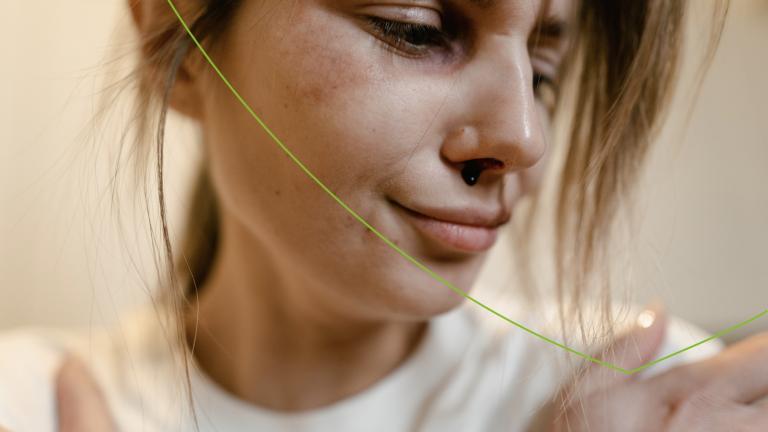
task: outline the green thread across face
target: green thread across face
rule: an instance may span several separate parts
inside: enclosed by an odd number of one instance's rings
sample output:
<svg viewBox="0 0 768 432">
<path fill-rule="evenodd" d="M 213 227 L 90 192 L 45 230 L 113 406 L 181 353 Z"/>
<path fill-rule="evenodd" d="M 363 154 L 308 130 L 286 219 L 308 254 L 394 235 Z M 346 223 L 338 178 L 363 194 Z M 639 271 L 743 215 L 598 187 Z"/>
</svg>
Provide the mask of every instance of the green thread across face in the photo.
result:
<svg viewBox="0 0 768 432">
<path fill-rule="evenodd" d="M 689 346 L 649 362 L 633 369 L 627 369 L 591 356 L 569 347 L 529 328 L 513 320 L 473 297 L 436 273 L 403 250 L 372 226 L 344 202 L 307 168 L 259 117 L 234 87 L 218 67 L 193 33 L 172 0 L 167 0 L 168 4 L 189 36 L 205 59 L 238 101 L 279 147 L 298 167 L 304 173 L 347 212 L 402 257 L 440 283 L 488 312 L 526 332 L 533 336 L 589 361 L 628 375 L 637 373 L 661 362 L 681 354 L 698 346 L 732 332 L 768 314 L 768 308 L 744 321 L 718 332 L 709 337 Z"/>
</svg>

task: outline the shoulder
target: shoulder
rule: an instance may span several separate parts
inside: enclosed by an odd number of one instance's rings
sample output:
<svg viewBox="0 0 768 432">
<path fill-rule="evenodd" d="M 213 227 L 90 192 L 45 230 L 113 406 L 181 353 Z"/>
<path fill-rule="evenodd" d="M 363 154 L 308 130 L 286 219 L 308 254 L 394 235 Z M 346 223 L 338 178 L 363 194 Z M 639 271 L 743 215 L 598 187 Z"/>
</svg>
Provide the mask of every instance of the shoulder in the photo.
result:
<svg viewBox="0 0 768 432">
<path fill-rule="evenodd" d="M 53 384 L 56 372 L 63 358 L 69 336 L 63 333 L 45 329 L 25 328 L 0 333 L 0 425 L 15 431 L 53 431 L 55 414 L 54 395 L 55 390 Z"/>
<path fill-rule="evenodd" d="M 180 370 L 174 362 L 171 344 L 172 339 L 156 320 L 151 307 L 126 312 L 114 325 L 79 328 L 64 330 L 41 328 L 21 329 L 0 333 L 0 425 L 14 432 L 35 431 L 54 431 L 56 415 L 55 394 L 56 375 L 65 358 L 74 354 L 85 363 L 106 399 L 119 424 L 137 425 L 144 429 L 154 424 L 156 418 L 163 418 L 181 399 L 174 384 Z"/>
</svg>

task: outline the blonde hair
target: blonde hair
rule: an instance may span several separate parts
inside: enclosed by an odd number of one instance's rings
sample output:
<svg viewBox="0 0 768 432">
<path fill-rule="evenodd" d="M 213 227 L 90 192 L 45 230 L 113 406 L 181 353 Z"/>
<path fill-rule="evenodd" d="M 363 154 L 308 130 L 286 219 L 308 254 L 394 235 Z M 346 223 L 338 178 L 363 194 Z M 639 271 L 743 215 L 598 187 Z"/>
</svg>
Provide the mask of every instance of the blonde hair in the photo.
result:
<svg viewBox="0 0 768 432">
<path fill-rule="evenodd" d="M 611 299 L 606 254 L 618 205 L 631 195 L 640 168 L 648 153 L 653 136 L 663 118 L 674 88 L 679 68 L 687 1 L 639 0 L 634 1 L 596 0 L 578 2 L 573 18 L 575 26 L 573 45 L 563 69 L 564 94 L 570 92 L 569 104 L 557 103 L 557 116 L 570 126 L 562 165 L 559 169 L 554 223 L 555 241 L 553 258 L 560 317 L 572 316 L 583 327 L 582 302 L 589 292 L 597 290 L 602 300 L 602 314 L 607 323 Z M 174 254 L 168 230 L 163 184 L 163 151 L 168 95 L 183 60 L 194 53 L 187 34 L 169 8 L 165 8 L 159 25 L 152 32 L 142 35 L 140 60 L 133 74 L 138 83 L 134 126 L 137 132 L 130 148 L 140 176 L 146 176 L 153 149 L 156 156 L 154 170 L 158 184 L 157 199 L 164 251 L 160 265 L 168 270 L 160 303 L 167 306 L 176 321 L 183 324 L 185 309 L 205 282 L 218 249 L 219 225 L 216 195 L 204 164 L 199 168 L 180 254 Z M 213 51 L 241 4 L 242 0 L 198 0 L 181 11 L 194 33 L 209 50 Z M 517 245 L 521 251 L 530 244 L 529 236 L 538 220 L 539 196 L 535 196 Z M 533 287 L 528 253 L 519 253 L 520 269 L 528 287 Z M 176 342 L 186 347 L 184 326 L 180 324 Z M 716 4 L 716 14 L 723 16 L 727 4 L 725 0 Z M 720 27 L 713 29 L 712 50 L 721 31 Z"/>
</svg>

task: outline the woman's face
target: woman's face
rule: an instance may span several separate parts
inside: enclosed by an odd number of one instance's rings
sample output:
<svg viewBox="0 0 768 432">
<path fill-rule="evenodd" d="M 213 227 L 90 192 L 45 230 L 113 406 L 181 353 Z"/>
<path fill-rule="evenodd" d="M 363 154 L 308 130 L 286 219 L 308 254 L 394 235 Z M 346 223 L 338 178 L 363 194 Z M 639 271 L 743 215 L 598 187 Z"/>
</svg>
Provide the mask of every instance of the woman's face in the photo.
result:
<svg viewBox="0 0 768 432">
<path fill-rule="evenodd" d="M 213 57 L 233 85 L 267 125 L 309 169 L 359 215 L 406 252 L 461 289 L 468 292 L 501 225 L 511 217 L 516 201 L 537 186 L 548 152 L 546 136 L 548 102 L 562 55 L 563 29 L 558 23 L 568 15 L 569 0 L 496 0 L 380 0 L 267 0 L 244 2 Z M 266 251 L 288 281 L 301 286 L 308 298 L 344 300 L 345 304 L 376 318 L 423 318 L 451 309 L 461 298 L 398 254 L 350 215 L 303 172 L 268 136 L 210 69 L 201 80 L 201 118 L 213 177 L 223 211 L 249 234 L 234 240 Z M 460 173 L 466 161 L 479 159 L 492 162 L 473 187 L 467 184 Z"/>
</svg>

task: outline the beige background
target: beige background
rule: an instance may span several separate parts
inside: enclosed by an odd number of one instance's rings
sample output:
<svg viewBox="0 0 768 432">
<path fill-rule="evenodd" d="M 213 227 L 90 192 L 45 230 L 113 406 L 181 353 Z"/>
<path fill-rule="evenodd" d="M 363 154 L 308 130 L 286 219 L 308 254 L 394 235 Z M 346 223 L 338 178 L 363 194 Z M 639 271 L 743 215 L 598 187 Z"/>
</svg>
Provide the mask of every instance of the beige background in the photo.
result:
<svg viewBox="0 0 768 432">
<path fill-rule="evenodd" d="M 116 232 L 107 185 L 107 158 L 114 131 L 100 132 L 87 125 L 95 110 L 93 103 L 105 54 L 130 46 L 113 46 L 110 37 L 117 20 L 126 21 L 120 0 L 81 0 L 75 3 L 56 0 L 5 1 L 0 19 L 0 38 L 4 43 L 0 84 L 0 285 L 0 328 L 28 325 L 61 325 L 112 322 L 124 308 L 144 302 L 153 282 L 145 270 L 151 259 L 145 244 L 135 239 L 131 209 L 120 209 L 129 239 L 127 247 Z M 734 0 L 723 42 L 693 110 L 680 101 L 648 168 L 635 243 L 639 300 L 660 294 L 674 313 L 715 332 L 768 308 L 768 23 L 768 3 L 760 0 Z M 184 181 L 195 146 L 183 134 L 170 138 L 170 206 L 177 210 L 183 203 Z M 499 274 L 506 253 L 499 248 L 486 275 Z M 768 316 L 743 329 L 737 336 L 768 328 Z"/>
</svg>

